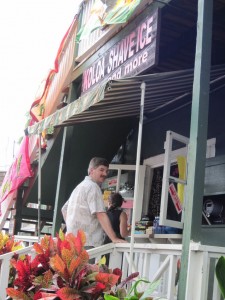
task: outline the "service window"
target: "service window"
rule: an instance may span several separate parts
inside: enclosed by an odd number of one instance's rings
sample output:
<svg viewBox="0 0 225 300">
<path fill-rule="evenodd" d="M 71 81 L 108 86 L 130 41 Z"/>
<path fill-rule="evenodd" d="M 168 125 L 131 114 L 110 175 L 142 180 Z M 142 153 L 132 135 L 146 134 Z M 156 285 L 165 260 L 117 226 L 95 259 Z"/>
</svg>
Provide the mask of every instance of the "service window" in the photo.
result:
<svg viewBox="0 0 225 300">
<path fill-rule="evenodd" d="M 147 180 L 151 184 L 144 184 L 147 186 L 145 193 L 143 205 L 145 212 L 151 215 L 152 221 L 155 217 L 159 217 L 159 224 L 167 227 L 182 229 L 183 227 L 183 213 L 185 205 L 185 195 L 186 183 L 188 168 L 188 146 L 189 140 L 188 138 L 171 131 L 167 131 L 165 143 L 164 145 L 165 153 L 149 158 L 144 161 L 144 165 L 146 165 L 146 176 Z M 207 141 L 207 151 L 206 158 L 215 156 L 215 139 L 211 139 Z"/>
</svg>

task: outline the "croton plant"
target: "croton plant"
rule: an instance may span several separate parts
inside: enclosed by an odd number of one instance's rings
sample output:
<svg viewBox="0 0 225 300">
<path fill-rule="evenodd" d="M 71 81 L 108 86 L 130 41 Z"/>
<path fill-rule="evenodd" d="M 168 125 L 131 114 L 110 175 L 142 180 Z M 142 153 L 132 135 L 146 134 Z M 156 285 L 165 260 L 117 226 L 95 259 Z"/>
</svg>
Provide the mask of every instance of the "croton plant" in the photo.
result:
<svg viewBox="0 0 225 300">
<path fill-rule="evenodd" d="M 7 294 L 12 299 L 34 300 L 41 299 L 47 299 L 76 300 L 80 299 L 89 300 L 104 299 L 108 300 L 119 299 L 153 299 L 148 297 L 159 283 L 152 283 L 144 293 L 137 292 L 137 285 L 141 282 L 149 282 L 142 279 L 136 281 L 129 292 L 125 288 L 126 284 L 138 276 L 138 273 L 131 274 L 126 280 L 121 282 L 121 269 L 110 270 L 105 264 L 105 257 L 102 258 L 98 264 L 89 264 L 89 256 L 84 247 L 86 239 L 85 234 L 80 230 L 76 237 L 72 234 L 64 234 L 61 230 L 55 239 L 50 236 L 44 236 L 39 243 L 34 243 L 34 249 L 37 255 L 32 259 L 30 255 L 26 255 L 20 258 L 15 254 L 11 261 L 12 267 L 15 271 L 15 275 L 11 285 L 12 286 L 7 288 Z"/>
<path fill-rule="evenodd" d="M 21 242 L 16 242 L 14 239 L 14 237 L 11 237 L 6 234 L 5 234 L 2 232 L 0 232 L 0 255 L 5 254 L 11 252 L 13 252 L 22 248 Z"/>
</svg>

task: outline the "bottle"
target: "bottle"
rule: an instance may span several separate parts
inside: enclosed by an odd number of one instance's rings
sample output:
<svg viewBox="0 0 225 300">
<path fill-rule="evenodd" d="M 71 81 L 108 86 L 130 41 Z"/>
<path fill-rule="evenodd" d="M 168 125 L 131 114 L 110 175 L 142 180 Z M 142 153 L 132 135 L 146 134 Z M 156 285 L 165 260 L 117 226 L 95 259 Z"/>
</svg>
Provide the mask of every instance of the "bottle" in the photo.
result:
<svg viewBox="0 0 225 300">
<path fill-rule="evenodd" d="M 161 233 L 161 229 L 159 225 L 159 216 L 156 216 L 153 222 L 153 232 L 154 234 L 158 234 Z"/>
</svg>

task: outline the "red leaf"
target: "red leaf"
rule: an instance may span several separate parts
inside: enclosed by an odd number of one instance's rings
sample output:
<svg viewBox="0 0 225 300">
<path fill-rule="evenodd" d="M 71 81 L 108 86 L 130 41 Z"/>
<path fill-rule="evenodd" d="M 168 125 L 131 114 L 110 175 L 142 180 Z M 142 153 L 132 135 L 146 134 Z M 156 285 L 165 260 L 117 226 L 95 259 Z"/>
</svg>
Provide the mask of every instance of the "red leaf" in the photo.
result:
<svg viewBox="0 0 225 300">
<path fill-rule="evenodd" d="M 26 299 L 28 298 L 24 292 L 23 294 L 23 292 L 13 288 L 6 288 L 7 295 L 14 299 Z"/>
<path fill-rule="evenodd" d="M 117 268 L 116 267 L 113 271 L 113 274 L 117 275 L 118 277 L 119 275 L 118 281 L 118 285 L 121 281 L 122 276 L 122 272 L 121 269 Z"/>
<path fill-rule="evenodd" d="M 77 290 L 71 288 L 65 287 L 63 288 L 58 291 L 57 290 L 57 295 L 59 296 L 61 300 L 77 300 L 82 299 L 82 297 Z"/>
<path fill-rule="evenodd" d="M 94 283 L 87 286 L 83 288 L 82 287 L 82 292 L 88 293 L 93 295 L 98 294 L 98 293 L 103 291 L 106 287 L 105 284 L 104 284 L 100 282 L 96 282 L 98 283 Z"/>
<path fill-rule="evenodd" d="M 111 287 L 115 285 L 117 282 L 119 278 L 119 276 L 117 275 L 106 273 L 98 273 L 96 276 L 96 281 L 103 282 L 101 283 L 107 284 Z"/>
<path fill-rule="evenodd" d="M 78 236 L 81 241 L 82 245 L 83 246 L 84 246 L 86 242 L 86 238 L 85 234 L 82 230 L 78 230 L 77 236 Z"/>
<path fill-rule="evenodd" d="M 37 300 L 40 299 L 45 300 L 43 299 L 51 300 L 56 298 L 58 296 L 54 293 L 50 293 L 38 291 L 37 294 L 36 292 L 33 298 L 33 300 Z"/>
<path fill-rule="evenodd" d="M 122 272 L 121 269 L 117 268 L 116 268 L 114 269 L 113 270 L 113 274 L 117 275 L 121 277 L 122 276 Z"/>
</svg>

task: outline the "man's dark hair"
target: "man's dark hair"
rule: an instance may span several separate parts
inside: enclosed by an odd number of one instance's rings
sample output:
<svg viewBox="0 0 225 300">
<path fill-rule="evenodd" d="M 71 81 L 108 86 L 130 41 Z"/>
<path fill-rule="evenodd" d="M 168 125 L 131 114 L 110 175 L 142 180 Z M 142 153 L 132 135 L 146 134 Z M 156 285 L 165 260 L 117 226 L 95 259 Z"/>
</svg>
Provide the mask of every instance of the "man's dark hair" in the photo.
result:
<svg viewBox="0 0 225 300">
<path fill-rule="evenodd" d="M 89 164 L 88 170 L 88 174 L 90 174 L 90 169 L 93 168 L 95 169 L 96 168 L 100 166 L 101 165 L 108 167 L 109 167 L 109 162 L 104 158 L 99 157 L 95 157 L 93 158 L 92 158 Z"/>
</svg>

